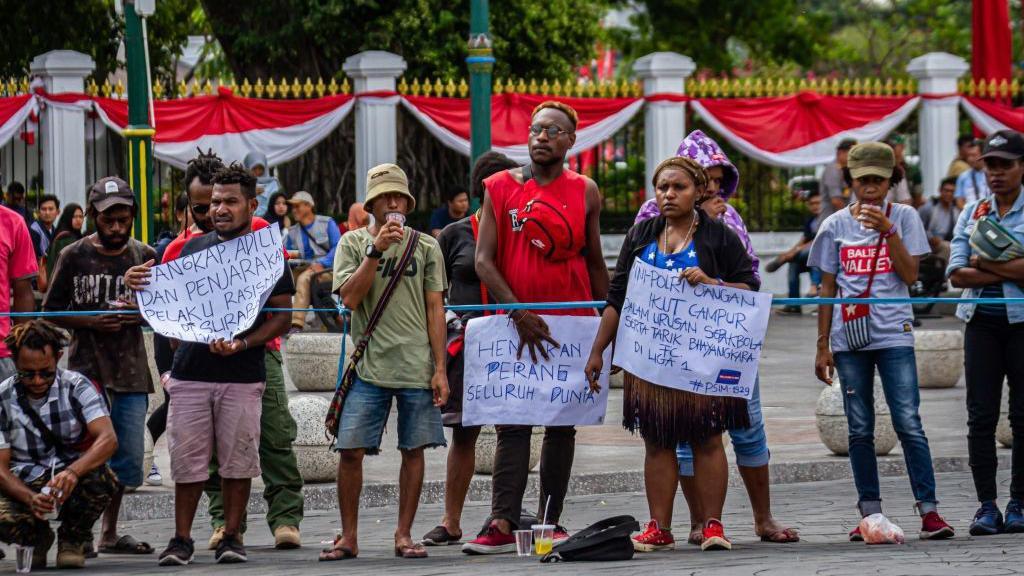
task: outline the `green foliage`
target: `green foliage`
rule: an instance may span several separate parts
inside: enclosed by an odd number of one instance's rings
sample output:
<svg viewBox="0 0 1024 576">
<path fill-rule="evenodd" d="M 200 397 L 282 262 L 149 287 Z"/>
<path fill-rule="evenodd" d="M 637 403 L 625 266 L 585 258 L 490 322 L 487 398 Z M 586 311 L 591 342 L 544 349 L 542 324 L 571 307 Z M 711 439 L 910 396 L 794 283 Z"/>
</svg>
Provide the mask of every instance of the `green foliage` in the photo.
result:
<svg viewBox="0 0 1024 576">
<path fill-rule="evenodd" d="M 811 65 L 817 52 L 828 43 L 827 19 L 820 13 L 798 9 L 798 0 L 644 0 L 641 4 L 644 9 L 632 18 L 635 31 L 617 30 L 614 34 L 616 43 L 625 46 L 627 58 L 632 59 L 653 51 L 668 50 L 688 55 L 701 67 L 716 72 L 727 72 L 744 65 L 749 57 L 765 64 L 792 62 L 805 66 Z"/>
<path fill-rule="evenodd" d="M 469 2 L 450 2 L 443 0 L 402 0 L 394 3 L 371 0 L 271 0 L 255 3 L 244 0 L 202 0 L 207 18 L 236 77 L 330 77 L 339 73 L 344 59 L 363 50 L 387 50 L 403 55 L 408 63 L 408 77 L 466 77 L 465 58 L 469 24 Z M 599 21 L 605 10 L 606 0 L 506 0 L 491 3 L 491 34 L 497 62 L 495 71 L 498 76 L 565 78 L 591 58 L 600 33 Z"/>
<path fill-rule="evenodd" d="M 0 5 L 0 35 L 4 40 L 0 45 L 0 77 L 28 75 L 30 62 L 33 57 L 51 50 L 75 50 L 90 55 L 96 63 L 94 78 L 102 80 L 119 67 L 117 52 L 124 30 L 124 22 L 116 15 L 112 0 L 76 0 L 72 2 L 8 0 L 1 0 Z M 195 33 L 189 16 L 198 6 L 198 0 L 158 0 L 156 13 L 147 22 L 150 55 L 155 77 L 166 77 L 171 75 L 188 34 Z"/>
</svg>

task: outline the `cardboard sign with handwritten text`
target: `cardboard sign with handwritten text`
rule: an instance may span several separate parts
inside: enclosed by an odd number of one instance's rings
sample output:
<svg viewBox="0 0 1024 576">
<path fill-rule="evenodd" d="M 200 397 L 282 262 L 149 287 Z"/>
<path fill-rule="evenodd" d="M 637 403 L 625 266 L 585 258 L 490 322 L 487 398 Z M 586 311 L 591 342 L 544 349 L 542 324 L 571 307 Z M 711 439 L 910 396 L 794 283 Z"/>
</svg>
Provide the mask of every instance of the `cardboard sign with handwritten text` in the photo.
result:
<svg viewBox="0 0 1024 576">
<path fill-rule="evenodd" d="M 542 316 L 548 325 L 553 338 L 559 345 L 544 344 L 550 360 L 533 362 L 525 347 L 521 358 L 517 358 L 519 343 L 518 333 L 505 314 L 472 319 L 466 330 L 463 408 L 463 425 L 500 424 L 543 425 L 597 425 L 603 423 L 608 399 L 608 370 L 610 366 L 610 350 L 605 353 L 605 370 L 599 378 L 602 389 L 597 393 L 591 392 L 583 372 L 601 318 L 594 316 Z"/>
<path fill-rule="evenodd" d="M 701 394 L 750 398 L 752 391 L 770 314 L 771 295 L 726 287 L 701 284 L 693 286 L 679 279 L 676 272 L 656 268 L 638 259 L 632 267 L 618 328 L 614 364 L 645 380 L 655 384 Z"/>
<path fill-rule="evenodd" d="M 166 337 L 186 341 L 207 343 L 219 339 L 230 339 L 250 328 L 258 317 L 273 288 L 284 272 L 284 259 L 280 229 L 276 226 L 271 226 L 152 268 L 150 284 L 136 294 L 141 313 L 155 331 Z"/>
</svg>

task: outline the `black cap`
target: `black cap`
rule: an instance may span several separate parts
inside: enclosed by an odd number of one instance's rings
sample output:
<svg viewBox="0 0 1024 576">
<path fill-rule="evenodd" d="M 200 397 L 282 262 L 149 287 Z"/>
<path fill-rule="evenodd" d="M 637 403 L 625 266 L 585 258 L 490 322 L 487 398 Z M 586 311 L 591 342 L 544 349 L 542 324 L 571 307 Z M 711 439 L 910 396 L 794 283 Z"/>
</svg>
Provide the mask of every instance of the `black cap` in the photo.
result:
<svg viewBox="0 0 1024 576">
<path fill-rule="evenodd" d="M 1024 158 L 1024 136 L 1019 132 L 1012 130 L 1001 130 L 991 135 L 984 140 L 982 159 L 992 157 L 1013 160 Z"/>
<path fill-rule="evenodd" d="M 103 212 L 116 205 L 123 205 L 131 207 L 135 205 L 135 196 L 128 184 L 120 178 L 111 176 L 100 179 L 90 188 L 87 201 L 89 206 L 95 208 L 97 212 Z"/>
<path fill-rule="evenodd" d="M 837 150 L 849 150 L 858 143 L 857 142 L 856 139 L 850 138 L 843 138 L 837 146 Z"/>
</svg>

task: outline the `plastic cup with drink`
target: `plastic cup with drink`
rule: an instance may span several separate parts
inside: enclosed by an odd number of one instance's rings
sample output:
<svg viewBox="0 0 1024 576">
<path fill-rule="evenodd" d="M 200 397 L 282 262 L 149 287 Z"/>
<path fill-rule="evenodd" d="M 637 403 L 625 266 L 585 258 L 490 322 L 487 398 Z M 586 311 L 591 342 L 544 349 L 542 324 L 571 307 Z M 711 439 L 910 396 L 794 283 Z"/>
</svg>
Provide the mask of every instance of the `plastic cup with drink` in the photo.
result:
<svg viewBox="0 0 1024 576">
<path fill-rule="evenodd" d="M 542 556 L 551 552 L 553 547 L 553 534 L 555 529 L 555 525 L 549 524 L 536 524 L 531 526 L 533 533 L 535 552 L 538 556 Z"/>
<path fill-rule="evenodd" d="M 396 222 L 403 226 L 404 226 L 406 222 L 406 217 L 404 213 L 398 212 L 390 212 L 385 214 L 385 220 L 388 222 Z"/>
</svg>

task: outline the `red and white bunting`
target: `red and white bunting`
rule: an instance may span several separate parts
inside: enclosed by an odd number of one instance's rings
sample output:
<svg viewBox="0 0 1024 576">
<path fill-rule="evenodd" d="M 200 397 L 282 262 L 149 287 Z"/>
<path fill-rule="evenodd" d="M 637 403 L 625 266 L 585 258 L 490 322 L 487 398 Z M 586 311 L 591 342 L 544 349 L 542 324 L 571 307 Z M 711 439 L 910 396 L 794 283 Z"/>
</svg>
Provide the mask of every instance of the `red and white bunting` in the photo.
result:
<svg viewBox="0 0 1024 576">
<path fill-rule="evenodd" d="M 8 141 L 20 132 L 25 122 L 33 113 L 37 113 L 37 101 L 32 94 L 4 98 L 0 98 L 0 146 L 6 145 Z"/>
<path fill-rule="evenodd" d="M 1012 129 L 1024 133 L 1024 107 L 1017 108 L 989 100 L 966 96 L 960 99 L 961 105 L 972 121 L 981 131 L 988 135 L 1000 130 Z"/>
</svg>

